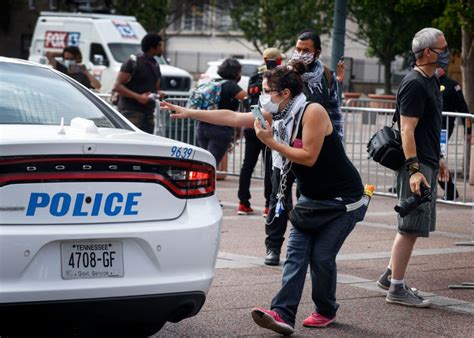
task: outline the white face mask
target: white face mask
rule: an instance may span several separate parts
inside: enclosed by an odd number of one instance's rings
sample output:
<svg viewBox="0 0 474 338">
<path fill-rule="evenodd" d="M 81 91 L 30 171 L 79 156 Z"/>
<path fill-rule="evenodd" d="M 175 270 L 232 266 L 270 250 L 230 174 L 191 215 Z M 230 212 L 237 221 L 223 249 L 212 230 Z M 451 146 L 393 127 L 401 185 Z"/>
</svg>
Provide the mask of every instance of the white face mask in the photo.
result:
<svg viewBox="0 0 474 338">
<path fill-rule="evenodd" d="M 66 68 L 69 68 L 71 66 L 76 65 L 76 61 L 74 60 L 64 60 L 64 66 L 65 64 Z"/>
<path fill-rule="evenodd" d="M 271 100 L 272 96 L 270 94 L 266 94 L 262 93 L 259 98 L 259 102 L 263 110 L 273 115 L 274 114 L 278 113 L 278 109 L 280 104 L 283 100 L 279 101 L 281 102 L 276 103 Z"/>
<path fill-rule="evenodd" d="M 315 53 L 300 53 L 295 50 L 294 53 L 293 53 L 290 61 L 298 61 L 302 62 L 306 65 L 308 65 L 312 63 L 314 61 L 315 57 Z"/>
</svg>

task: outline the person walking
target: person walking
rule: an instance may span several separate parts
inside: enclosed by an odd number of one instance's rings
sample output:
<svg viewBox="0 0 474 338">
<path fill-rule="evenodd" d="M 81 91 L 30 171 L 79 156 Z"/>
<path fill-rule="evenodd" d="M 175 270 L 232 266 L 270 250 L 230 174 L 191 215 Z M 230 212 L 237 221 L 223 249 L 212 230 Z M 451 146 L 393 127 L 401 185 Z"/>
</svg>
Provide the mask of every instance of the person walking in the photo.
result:
<svg viewBox="0 0 474 338">
<path fill-rule="evenodd" d="M 296 312 L 300 301 L 309 265 L 311 270 L 312 298 L 315 305 L 315 311 L 303 321 L 303 325 L 309 327 L 324 327 L 334 322 L 339 306 L 336 301 L 336 256 L 347 237 L 353 229 L 356 223 L 362 220 L 367 209 L 364 203 L 362 182 L 358 172 L 346 155 L 341 140 L 326 111 L 319 103 L 308 103 L 303 91 L 303 82 L 301 76 L 305 69 L 303 63 L 295 63 L 292 67 L 280 66 L 263 74 L 262 93 L 259 100 L 266 122 L 264 127 L 249 113 L 236 113 L 229 110 L 208 111 L 202 110 L 193 110 L 163 102 L 161 108 L 175 111 L 172 118 L 192 118 L 211 123 L 234 126 L 254 127 L 258 138 L 277 154 L 273 157 L 273 166 L 282 170 L 282 181 L 290 170 L 297 178 L 298 189 L 301 194 L 297 203 L 304 203 L 327 210 L 331 216 L 325 223 L 316 213 L 309 217 L 308 223 L 320 226 L 312 230 L 303 230 L 302 226 L 304 219 L 295 219 L 289 235 L 287 255 L 283 270 L 282 286 L 272 301 L 270 309 L 256 307 L 250 312 L 257 325 L 285 335 L 293 334 Z"/>
<path fill-rule="evenodd" d="M 415 66 L 403 79 L 397 92 L 396 105 L 396 114 L 399 114 L 403 151 L 406 159 L 405 164 L 396 174 L 397 182 L 397 194 L 400 201 L 404 201 L 413 194 L 420 195 L 423 187 L 430 189 L 432 196 L 436 197 L 436 192 L 438 177 L 445 182 L 449 177 L 449 171 L 445 160 L 440 157 L 440 137 L 442 122 L 442 99 L 439 82 L 435 74 L 437 66 L 446 66 L 449 60 L 448 46 L 443 32 L 434 28 L 424 28 L 416 33 L 412 41 L 412 51 L 415 57 Z M 414 211 L 403 217 L 398 216 L 398 230 L 393 243 L 389 265 L 386 270 L 377 281 L 377 286 L 388 290 L 385 302 L 414 307 L 430 307 L 432 303 L 405 285 L 405 274 L 413 249 L 418 237 L 429 237 L 429 233 L 435 230 L 436 222 L 436 198 L 433 198 L 431 202 L 423 203 Z"/>
<path fill-rule="evenodd" d="M 328 113 L 332 123 L 338 135 L 342 138 L 343 134 L 343 119 L 341 114 L 336 74 L 323 64 L 319 58 L 321 51 L 321 43 L 319 35 L 312 30 L 306 29 L 298 34 L 294 52 L 291 57 L 289 65 L 299 62 L 305 64 L 305 71 L 302 76 L 303 84 L 303 91 L 308 101 L 318 103 L 322 105 Z M 265 226 L 266 236 L 265 240 L 266 254 L 264 261 L 265 265 L 278 265 L 280 261 L 280 252 L 285 238 L 284 236 L 287 229 L 288 215 L 293 206 L 292 193 L 292 188 L 295 178 L 292 172 L 287 173 L 285 181 L 281 181 L 281 174 L 279 170 L 274 169 L 272 173 L 272 193 L 270 198 L 269 211 Z M 277 211 L 277 204 L 279 207 Z"/>
<path fill-rule="evenodd" d="M 469 112 L 461 87 L 458 82 L 449 77 L 446 73 L 444 68 L 438 67 L 436 71 L 439 79 L 441 92 L 443 99 L 443 112 L 459 112 L 468 114 Z M 444 199 L 454 201 L 460 196 L 450 174 L 448 181 L 445 183 L 438 181 L 440 187 L 445 190 Z M 447 118 L 442 118 L 442 129 L 447 130 L 447 143 L 453 132 L 456 118 L 451 116 Z M 471 135 L 472 129 L 471 120 L 468 118 L 462 118 L 466 135 Z"/>
<path fill-rule="evenodd" d="M 218 105 L 218 109 L 228 109 L 233 111 L 237 111 L 240 103 L 247 95 L 246 91 L 241 88 L 238 84 L 240 80 L 242 67 L 238 60 L 233 58 L 229 58 L 224 60 L 218 68 L 217 72 L 221 79 L 213 79 L 221 82 L 221 90 L 220 99 Z M 228 149 L 234 133 L 234 128 L 226 126 L 217 125 L 210 123 L 199 121 L 197 127 L 197 137 L 198 145 L 212 153 L 216 160 L 217 165 L 221 161 Z"/>
<path fill-rule="evenodd" d="M 114 87 L 114 91 L 119 94 L 118 107 L 119 111 L 138 128 L 153 135 L 155 123 L 154 118 L 155 100 L 150 98 L 150 94 L 155 93 L 159 93 L 161 74 L 160 67 L 154 56 L 161 56 L 162 52 L 162 48 L 161 44 L 162 40 L 160 35 L 156 33 L 147 33 L 141 41 L 142 52 L 135 55 L 131 55 L 128 60 L 123 63 L 116 79 Z"/>
<path fill-rule="evenodd" d="M 101 86 L 100 82 L 89 72 L 84 64 L 82 64 L 82 54 L 80 50 L 77 46 L 69 46 L 64 48 L 62 52 L 56 52 L 50 51 L 46 52 L 46 56 L 49 62 L 53 68 L 67 75 L 80 83 L 86 87 L 92 89 L 99 90 Z M 62 56 L 62 62 L 58 62 L 55 58 L 61 56 Z"/>
<path fill-rule="evenodd" d="M 271 150 L 258 139 L 253 128 L 244 128 L 245 146 L 244 157 L 239 178 L 239 187 L 238 191 L 239 205 L 237 213 L 240 215 L 246 215 L 251 214 L 255 211 L 251 207 L 250 201 L 251 197 L 250 188 L 251 178 L 261 152 L 264 164 L 264 191 L 265 203 L 262 215 L 265 219 L 268 216 L 270 196 L 272 188 L 271 179 L 272 168 L 271 167 Z M 258 101 L 262 88 L 262 79 L 264 71 L 269 70 L 274 68 L 282 63 L 282 56 L 280 52 L 277 48 L 268 48 L 263 51 L 263 59 L 264 63 L 258 69 L 256 73 L 250 78 L 247 92 L 248 96 L 247 101 L 249 105 L 258 105 Z"/>
</svg>

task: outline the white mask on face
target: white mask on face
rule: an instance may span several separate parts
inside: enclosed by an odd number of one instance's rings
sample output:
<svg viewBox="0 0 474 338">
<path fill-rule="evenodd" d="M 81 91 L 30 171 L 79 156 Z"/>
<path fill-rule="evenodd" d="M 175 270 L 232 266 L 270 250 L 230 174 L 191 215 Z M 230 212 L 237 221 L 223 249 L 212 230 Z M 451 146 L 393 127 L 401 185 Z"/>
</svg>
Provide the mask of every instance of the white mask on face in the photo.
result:
<svg viewBox="0 0 474 338">
<path fill-rule="evenodd" d="M 64 60 L 64 64 L 66 67 L 67 68 L 68 68 L 73 65 L 76 65 L 76 61 L 74 60 Z"/>
<path fill-rule="evenodd" d="M 315 57 L 315 53 L 300 53 L 296 51 L 293 52 L 295 53 L 293 53 L 290 61 L 298 61 L 302 62 L 306 65 L 308 65 L 312 63 L 314 61 Z"/>
<path fill-rule="evenodd" d="M 270 94 L 266 94 L 262 93 L 259 98 L 259 102 L 263 110 L 273 115 L 274 114 L 278 113 L 279 104 L 284 100 L 282 100 L 277 103 L 273 102 L 271 99 L 272 96 Z"/>
</svg>

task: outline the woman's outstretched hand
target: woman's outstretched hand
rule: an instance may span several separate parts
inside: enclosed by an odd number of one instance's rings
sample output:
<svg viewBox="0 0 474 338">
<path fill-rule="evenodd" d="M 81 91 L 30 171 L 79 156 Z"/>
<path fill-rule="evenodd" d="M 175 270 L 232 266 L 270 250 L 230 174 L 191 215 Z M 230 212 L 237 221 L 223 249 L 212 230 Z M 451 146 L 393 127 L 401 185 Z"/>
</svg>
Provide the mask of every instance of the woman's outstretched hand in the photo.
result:
<svg viewBox="0 0 474 338">
<path fill-rule="evenodd" d="M 186 108 L 181 106 L 175 105 L 165 101 L 160 101 L 160 108 L 164 110 L 169 110 L 173 113 L 169 116 L 172 118 L 178 119 L 189 118 L 190 114 L 189 109 Z"/>
</svg>

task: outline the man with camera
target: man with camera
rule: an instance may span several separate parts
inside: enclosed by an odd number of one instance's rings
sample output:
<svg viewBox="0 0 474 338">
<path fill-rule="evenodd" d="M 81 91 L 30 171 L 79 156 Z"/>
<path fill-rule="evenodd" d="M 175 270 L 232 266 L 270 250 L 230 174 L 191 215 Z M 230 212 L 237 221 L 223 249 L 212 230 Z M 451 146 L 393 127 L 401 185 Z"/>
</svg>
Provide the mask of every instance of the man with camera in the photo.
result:
<svg viewBox="0 0 474 338">
<path fill-rule="evenodd" d="M 416 33 L 412 41 L 412 51 L 415 57 L 415 66 L 403 79 L 398 90 L 396 104 L 396 114 L 400 115 L 400 122 L 403 151 L 406 159 L 405 164 L 397 172 L 397 195 L 401 202 L 398 207 L 398 230 L 392 247 L 390 263 L 385 273 L 381 275 L 377 282 L 378 287 L 389 290 L 385 301 L 412 307 L 431 307 L 431 302 L 418 295 L 416 290 L 406 287 L 404 280 L 406 269 L 416 241 L 418 237 L 428 237 L 430 232 L 435 230 L 436 216 L 436 191 L 438 176 L 444 181 L 449 178 L 449 172 L 445 160 L 440 157 L 440 139 L 442 120 L 442 101 L 439 82 L 435 75 L 435 71 L 438 65 L 442 66 L 448 63 L 449 57 L 448 46 L 443 33 L 439 30 L 434 28 L 425 28 Z"/>
</svg>

